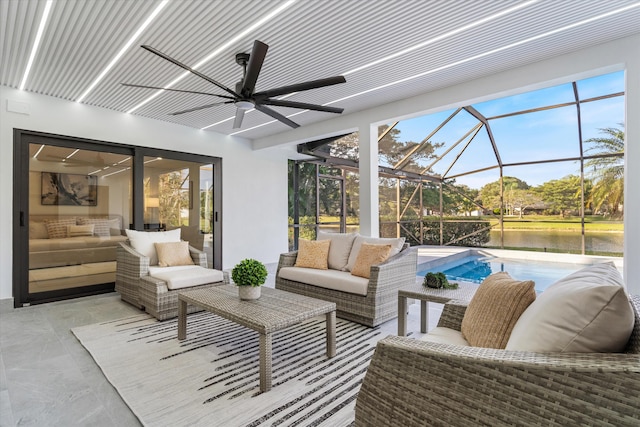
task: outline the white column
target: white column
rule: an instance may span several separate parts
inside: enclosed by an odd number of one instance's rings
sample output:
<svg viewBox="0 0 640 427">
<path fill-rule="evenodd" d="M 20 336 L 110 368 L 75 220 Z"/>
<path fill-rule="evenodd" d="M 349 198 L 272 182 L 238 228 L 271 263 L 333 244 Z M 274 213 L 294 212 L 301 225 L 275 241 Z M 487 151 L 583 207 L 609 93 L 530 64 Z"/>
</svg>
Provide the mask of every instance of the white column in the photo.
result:
<svg viewBox="0 0 640 427">
<path fill-rule="evenodd" d="M 360 234 L 366 236 L 379 237 L 379 211 L 378 178 L 378 157 L 377 126 L 372 125 L 367 123 L 359 126 L 359 177 L 360 181 L 359 188 L 360 192 L 359 196 L 360 208 L 359 214 L 360 226 Z"/>
<path fill-rule="evenodd" d="M 640 122 L 638 118 L 640 114 L 640 56 L 629 55 L 626 70 L 626 81 L 625 98 L 626 102 L 625 117 L 625 161 L 624 202 L 624 279 L 629 293 L 640 296 L 640 193 L 638 187 L 640 183 Z"/>
</svg>

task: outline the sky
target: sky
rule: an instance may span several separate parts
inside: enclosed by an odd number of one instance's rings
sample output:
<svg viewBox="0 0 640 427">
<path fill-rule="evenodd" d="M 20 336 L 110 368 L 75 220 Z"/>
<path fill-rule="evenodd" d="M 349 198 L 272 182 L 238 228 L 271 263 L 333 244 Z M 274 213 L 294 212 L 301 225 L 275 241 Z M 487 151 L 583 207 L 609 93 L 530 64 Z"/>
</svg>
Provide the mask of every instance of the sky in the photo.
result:
<svg viewBox="0 0 640 427">
<path fill-rule="evenodd" d="M 575 105 L 503 118 L 490 119 L 489 123 L 503 164 L 573 157 L 579 156 L 579 134 L 577 109 Z M 434 143 L 445 143 L 436 153 L 440 155 L 457 143 L 454 148 L 432 167 L 434 171 L 441 174 L 449 169 L 448 176 L 498 165 L 486 129 L 482 128 L 469 144 L 469 135 L 464 139 L 465 134 L 480 122 L 464 110 L 455 116 L 429 140 Z M 487 118 L 509 113 L 575 101 L 571 82 L 560 85 L 476 104 L 472 106 Z M 609 127 L 619 128 L 624 121 L 624 95 L 613 98 L 581 103 L 580 108 L 583 142 L 590 138 L 603 136 L 599 129 Z M 579 174 L 579 162 L 571 161 L 522 166 L 504 167 L 504 176 L 515 176 L 533 186 L 572 174 Z M 441 112 L 402 121 L 395 128 L 401 131 L 398 139 L 403 142 L 409 141 L 420 142 L 456 110 L 448 110 Z M 620 71 L 583 80 L 576 81 L 580 101 L 591 98 L 624 91 L 624 72 Z M 455 181 L 475 189 L 499 179 L 499 168 L 459 177 Z M 421 161 L 419 165 L 425 168 L 433 161 Z M 456 162 L 454 161 L 468 142 L 467 147 Z M 596 153 L 588 150 L 587 155 Z M 585 150 L 590 146 L 584 143 Z"/>
</svg>

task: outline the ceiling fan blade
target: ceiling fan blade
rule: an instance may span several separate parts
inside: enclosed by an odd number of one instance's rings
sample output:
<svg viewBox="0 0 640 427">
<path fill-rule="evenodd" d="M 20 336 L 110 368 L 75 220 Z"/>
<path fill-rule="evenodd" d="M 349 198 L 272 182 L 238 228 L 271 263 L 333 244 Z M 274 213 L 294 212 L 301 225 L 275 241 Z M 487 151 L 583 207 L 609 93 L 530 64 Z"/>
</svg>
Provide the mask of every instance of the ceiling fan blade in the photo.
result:
<svg viewBox="0 0 640 427">
<path fill-rule="evenodd" d="M 121 85 L 130 87 L 161 90 L 177 92 L 186 93 L 205 95 L 214 96 L 227 99 L 236 99 L 233 97 L 229 96 L 210 93 L 196 91 L 182 90 L 167 88 L 151 86 L 131 84 L 125 83 L 120 83 Z"/>
<path fill-rule="evenodd" d="M 237 108 L 235 117 L 233 125 L 233 129 L 238 129 L 240 128 L 246 111 L 245 109 Z"/>
<path fill-rule="evenodd" d="M 285 107 L 305 109 L 325 112 L 336 113 L 341 114 L 344 110 L 343 108 L 331 107 L 314 104 L 305 103 L 286 100 L 267 99 L 263 100 L 257 100 L 255 101 L 263 105 L 269 105 Z"/>
<path fill-rule="evenodd" d="M 233 101 L 225 101 L 223 102 L 219 102 L 205 105 L 188 109 L 179 111 L 177 112 L 171 113 L 168 115 L 180 115 L 186 113 L 197 111 L 209 108 L 220 105 L 233 103 Z"/>
<path fill-rule="evenodd" d="M 150 52 L 155 54 L 172 63 L 184 69 L 224 90 L 235 97 L 239 97 L 239 94 L 238 94 L 226 86 L 203 74 L 180 62 L 174 59 L 152 47 L 147 45 L 142 45 L 141 47 Z"/>
<path fill-rule="evenodd" d="M 253 93 L 261 69 L 269 46 L 259 40 L 255 40 L 252 51 L 250 55 L 245 77 L 244 76 L 241 92 L 242 96 L 248 97 Z"/>
<path fill-rule="evenodd" d="M 293 92 L 297 92 L 329 86 L 346 82 L 345 76 L 337 76 L 300 83 L 281 87 L 259 92 L 254 94 L 254 97 L 263 98 L 268 98 L 288 94 Z"/>
<path fill-rule="evenodd" d="M 264 113 L 285 124 L 293 128 L 297 128 L 301 125 L 299 125 L 286 117 L 272 109 L 260 104 L 256 104 L 254 108 Z"/>
</svg>

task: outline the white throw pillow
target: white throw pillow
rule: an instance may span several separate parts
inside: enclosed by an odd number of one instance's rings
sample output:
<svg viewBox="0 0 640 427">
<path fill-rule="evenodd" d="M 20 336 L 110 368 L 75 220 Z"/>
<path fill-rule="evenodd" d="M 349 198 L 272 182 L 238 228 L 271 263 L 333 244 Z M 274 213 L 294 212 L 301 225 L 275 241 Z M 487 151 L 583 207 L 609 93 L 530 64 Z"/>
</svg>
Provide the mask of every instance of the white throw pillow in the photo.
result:
<svg viewBox="0 0 640 427">
<path fill-rule="evenodd" d="M 351 233 L 347 234 L 341 233 L 329 233 L 318 231 L 317 240 L 331 240 L 328 257 L 328 269 L 344 270 L 348 262 L 350 253 L 355 239 L 358 235 L 357 233 Z"/>
<path fill-rule="evenodd" d="M 155 243 L 172 242 L 180 242 L 180 228 L 174 230 L 163 232 L 147 232 L 131 230 L 125 230 L 126 233 L 131 245 L 136 251 L 150 259 L 150 265 L 158 265 L 158 259 L 155 247 Z"/>
<path fill-rule="evenodd" d="M 362 243 L 381 245 L 391 244 L 391 250 L 388 256 L 389 258 L 397 254 L 401 251 L 405 241 L 405 237 L 395 238 L 378 238 L 366 237 L 358 235 L 355 239 L 349 256 L 348 262 L 345 268 L 345 271 L 351 271 L 355 264 Z"/>
<path fill-rule="evenodd" d="M 622 277 L 612 262 L 607 262 L 586 267 L 564 278 L 550 286 L 537 297 L 516 322 L 506 346 L 506 350 L 513 350 L 537 352 L 619 352 L 623 351 L 630 337 L 634 324 L 634 313 L 623 285 Z"/>
</svg>

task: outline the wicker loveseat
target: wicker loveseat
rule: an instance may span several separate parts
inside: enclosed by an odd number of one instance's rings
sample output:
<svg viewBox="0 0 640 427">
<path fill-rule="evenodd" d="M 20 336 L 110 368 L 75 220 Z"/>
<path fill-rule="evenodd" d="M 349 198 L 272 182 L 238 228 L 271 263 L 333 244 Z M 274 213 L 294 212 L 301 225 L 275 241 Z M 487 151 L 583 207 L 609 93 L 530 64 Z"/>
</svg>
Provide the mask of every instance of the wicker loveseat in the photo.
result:
<svg viewBox="0 0 640 427">
<path fill-rule="evenodd" d="M 349 292 L 344 290 L 327 288 L 282 277 L 281 270 L 295 266 L 298 253 L 297 251 L 281 254 L 277 269 L 275 287 L 279 289 L 333 302 L 337 304 L 337 316 L 372 327 L 397 317 L 398 289 L 415 284 L 416 279 L 417 253 L 415 249 L 410 248 L 408 244 L 404 244 L 400 252 L 379 264 L 371 266 L 368 284 L 365 279 L 366 295 Z M 334 281 L 344 277 L 345 282 L 352 279 L 350 271 L 339 271 L 330 269 L 316 274 L 326 274 Z"/>
<path fill-rule="evenodd" d="M 356 405 L 355 420 L 357 426 L 394 426 L 543 425 L 547 426 L 594 425 L 640 426 L 640 296 L 633 296 L 632 303 L 635 313 L 635 325 L 624 353 L 539 353 L 512 351 L 434 343 L 404 337 L 390 336 L 379 342 L 359 393 Z M 467 306 L 457 301 L 445 305 L 438 326 L 459 330 Z"/>
<path fill-rule="evenodd" d="M 167 281 L 163 278 L 150 275 L 150 270 L 153 274 L 153 266 L 150 266 L 150 257 L 143 255 L 135 250 L 127 243 L 120 243 L 117 249 L 116 259 L 117 263 L 115 289 L 121 295 L 121 299 L 145 311 L 160 320 L 165 320 L 177 316 L 178 306 L 178 293 L 180 289 L 170 290 Z M 210 272 L 215 281 L 200 285 L 196 285 L 189 288 L 218 286 L 229 280 L 227 275 L 215 270 L 207 269 L 207 259 L 205 253 L 190 246 L 188 250 L 195 265 L 203 268 Z M 197 306 L 188 306 L 189 313 L 197 310 Z M 217 278 L 215 273 L 219 273 Z"/>
</svg>

